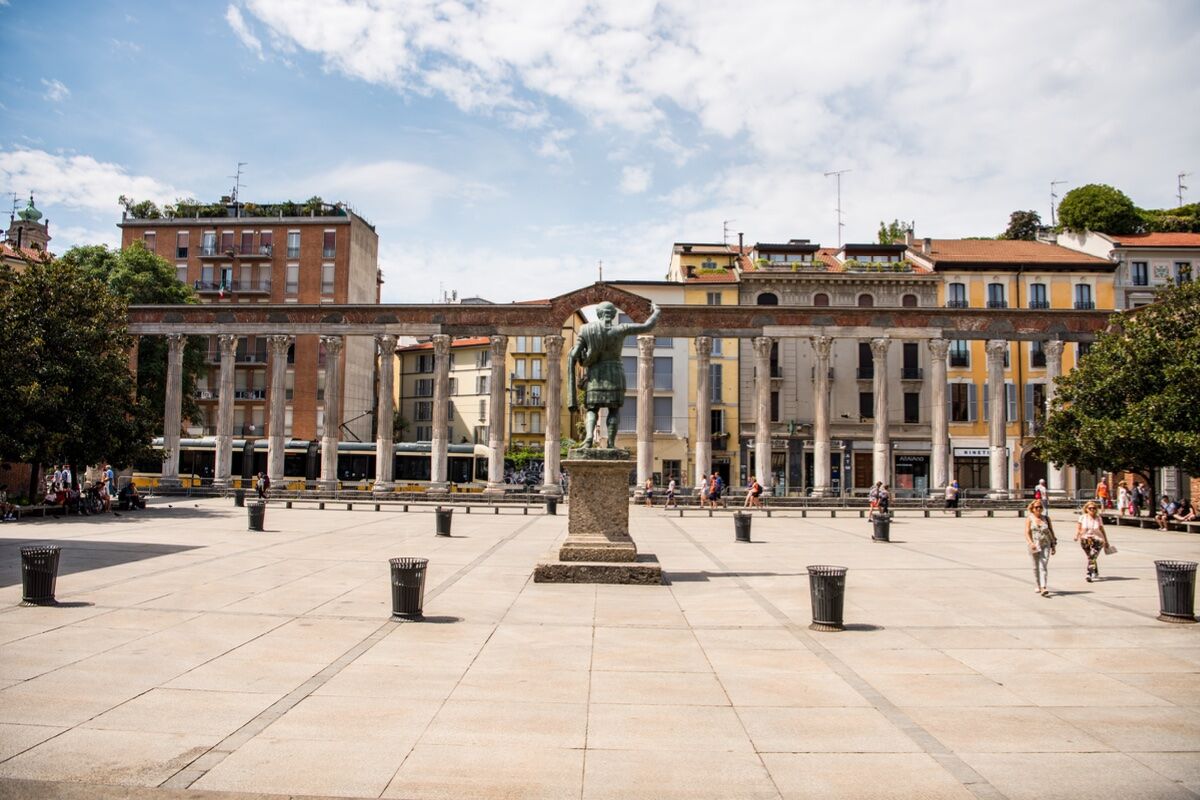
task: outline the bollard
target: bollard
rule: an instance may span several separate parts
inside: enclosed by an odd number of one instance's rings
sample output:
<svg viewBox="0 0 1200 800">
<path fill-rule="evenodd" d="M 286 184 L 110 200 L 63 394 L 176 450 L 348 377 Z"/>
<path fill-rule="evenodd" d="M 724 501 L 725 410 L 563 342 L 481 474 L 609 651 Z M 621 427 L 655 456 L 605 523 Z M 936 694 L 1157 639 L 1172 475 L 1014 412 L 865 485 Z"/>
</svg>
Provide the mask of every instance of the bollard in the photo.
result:
<svg viewBox="0 0 1200 800">
<path fill-rule="evenodd" d="M 735 541 L 748 543 L 751 542 L 751 525 L 752 515 L 741 512 L 734 512 L 735 534 Z"/>
<path fill-rule="evenodd" d="M 234 497 L 235 507 L 244 507 L 245 501 L 245 490 L 239 488 L 234 491 Z"/>
<path fill-rule="evenodd" d="M 47 605 L 55 603 L 56 582 L 62 548 L 55 545 L 20 547 L 22 575 L 22 605 Z"/>
<path fill-rule="evenodd" d="M 546 514 L 549 515 L 557 515 L 557 498 L 553 497 L 548 497 L 545 502 Z"/>
<path fill-rule="evenodd" d="M 1158 617 L 1160 621 L 1175 623 L 1196 623 L 1194 614 L 1195 584 L 1197 562 L 1166 560 L 1156 560 L 1155 564 L 1160 596 L 1160 613 Z"/>
<path fill-rule="evenodd" d="M 253 501 L 246 504 L 248 516 L 248 529 L 252 531 L 261 532 L 264 530 L 265 518 L 265 509 L 266 505 L 265 501 Z"/>
<path fill-rule="evenodd" d="M 374 508 L 375 512 L 379 512 L 382 506 L 378 503 L 374 503 Z"/>
<path fill-rule="evenodd" d="M 810 583 L 810 595 L 812 611 L 812 622 L 808 628 L 817 631 L 840 631 L 844 629 L 843 618 L 846 568 L 838 566 L 812 565 L 807 567 Z"/>
<path fill-rule="evenodd" d="M 293 506 L 292 501 L 289 500 L 285 502 L 285 508 L 288 509 L 292 509 Z"/>
<path fill-rule="evenodd" d="M 423 614 L 423 596 L 428 560 L 421 558 L 412 558 L 402 557 L 390 559 L 393 609 L 392 618 L 421 618 Z"/>
<path fill-rule="evenodd" d="M 324 510 L 325 508 L 325 503 L 323 502 L 319 502 L 318 505 L 319 510 Z"/>
<path fill-rule="evenodd" d="M 347 503 L 346 505 L 346 509 L 347 511 L 351 511 L 353 507 L 352 503 Z"/>
<path fill-rule="evenodd" d="M 441 536 L 451 536 L 451 521 L 453 509 L 449 509 L 438 506 L 435 510 L 436 520 L 436 535 Z"/>
</svg>

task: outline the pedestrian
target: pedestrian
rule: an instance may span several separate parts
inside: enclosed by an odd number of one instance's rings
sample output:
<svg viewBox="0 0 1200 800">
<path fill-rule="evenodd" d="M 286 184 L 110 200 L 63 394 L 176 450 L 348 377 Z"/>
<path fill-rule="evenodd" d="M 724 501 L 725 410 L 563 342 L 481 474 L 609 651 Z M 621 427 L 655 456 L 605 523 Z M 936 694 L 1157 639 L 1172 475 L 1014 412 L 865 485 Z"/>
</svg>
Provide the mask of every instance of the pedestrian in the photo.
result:
<svg viewBox="0 0 1200 800">
<path fill-rule="evenodd" d="M 1109 485 L 1103 480 L 1097 484 L 1095 495 L 1098 502 L 1102 508 L 1107 509 L 1112 508 L 1112 504 L 1110 498 Z"/>
<path fill-rule="evenodd" d="M 1034 489 L 1034 499 L 1041 501 L 1046 509 L 1048 509 L 1048 489 L 1045 478 L 1040 478 Z"/>
<path fill-rule="evenodd" d="M 869 501 L 869 517 L 873 518 L 878 508 L 880 489 L 882 485 L 882 481 L 876 481 L 874 485 L 870 490 L 868 495 Z"/>
<path fill-rule="evenodd" d="M 1117 504 L 1117 508 L 1118 514 L 1123 515 L 1127 514 L 1129 510 L 1130 494 L 1125 482 L 1121 481 L 1118 485 Z"/>
<path fill-rule="evenodd" d="M 652 478 L 648 477 L 645 482 L 645 504 L 648 508 L 653 506 L 654 483 Z"/>
<path fill-rule="evenodd" d="M 751 476 L 746 498 L 745 497 L 744 507 L 762 507 L 761 495 L 762 493 L 762 485 L 757 481 L 756 476 Z"/>
<path fill-rule="evenodd" d="M 676 507 L 676 502 L 675 495 L 677 484 L 673 474 L 670 478 L 667 489 L 666 507 L 671 508 Z"/>
<path fill-rule="evenodd" d="M 266 474 L 260 471 L 256 476 L 255 487 L 256 492 L 259 499 L 264 499 L 266 495 Z"/>
<path fill-rule="evenodd" d="M 1164 494 L 1161 499 L 1159 512 L 1154 517 L 1160 531 L 1165 531 L 1169 530 L 1168 522 L 1178 513 L 1179 505 L 1170 499 L 1168 495 Z"/>
<path fill-rule="evenodd" d="M 1145 483 L 1138 481 L 1136 487 L 1138 498 L 1138 505 L 1139 509 L 1145 509 L 1149 510 L 1152 504 L 1152 498 L 1149 490 Z"/>
<path fill-rule="evenodd" d="M 1095 502 L 1090 502 L 1084 505 L 1084 512 L 1079 518 L 1075 535 L 1075 540 L 1079 542 L 1087 560 L 1086 569 L 1086 581 L 1090 583 L 1094 578 L 1098 578 L 1098 556 L 1101 551 L 1110 552 L 1110 547 L 1099 511 L 1098 506 Z"/>
<path fill-rule="evenodd" d="M 1143 507 L 1142 496 L 1139 488 L 1141 484 L 1135 484 L 1130 490 L 1128 504 L 1128 512 L 1130 516 L 1138 517 Z"/>
<path fill-rule="evenodd" d="M 890 492 L 888 486 L 885 484 L 881 484 L 878 499 L 879 512 L 884 516 L 889 515 L 890 501 Z"/>
<path fill-rule="evenodd" d="M 69 464 L 64 464 L 62 468 L 62 473 L 61 477 L 64 489 L 71 490 L 73 487 L 73 476 Z"/>
<path fill-rule="evenodd" d="M 699 496 L 699 503 L 702 510 L 706 505 L 709 498 L 709 481 L 707 477 L 702 475 L 698 481 L 697 492 Z"/>
<path fill-rule="evenodd" d="M 714 484 L 715 490 L 712 496 L 714 509 L 716 506 L 716 500 L 721 499 L 725 492 L 726 487 L 722 478 L 718 472 L 714 471 L 712 475 L 712 479 Z M 725 501 L 723 499 L 722 504 L 724 505 Z"/>
<path fill-rule="evenodd" d="M 1035 578 L 1037 585 L 1035 590 L 1043 596 L 1049 596 L 1048 583 L 1048 565 L 1050 556 L 1054 554 L 1056 547 L 1056 539 L 1049 518 L 1044 515 L 1044 505 L 1039 501 L 1033 500 L 1027 508 L 1028 513 L 1025 524 L 1025 537 L 1033 562 Z"/>
<path fill-rule="evenodd" d="M 957 480 L 953 480 L 946 486 L 945 493 L 945 510 L 954 509 L 958 508 L 958 501 L 960 489 Z"/>
</svg>

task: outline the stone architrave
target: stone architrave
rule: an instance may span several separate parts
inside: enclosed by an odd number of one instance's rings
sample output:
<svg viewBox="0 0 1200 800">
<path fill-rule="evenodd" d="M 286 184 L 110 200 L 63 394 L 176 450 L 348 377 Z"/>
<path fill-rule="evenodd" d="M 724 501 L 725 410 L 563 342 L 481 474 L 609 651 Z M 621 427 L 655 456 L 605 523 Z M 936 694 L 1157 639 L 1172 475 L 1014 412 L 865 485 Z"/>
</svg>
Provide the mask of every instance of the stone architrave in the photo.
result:
<svg viewBox="0 0 1200 800">
<path fill-rule="evenodd" d="M 546 420 L 544 437 L 544 482 L 540 492 L 547 496 L 561 497 L 563 490 L 559 481 L 560 465 L 562 392 L 562 350 L 564 342 L 562 335 L 549 335 L 544 338 L 546 354 Z"/>
<path fill-rule="evenodd" d="M 637 411 L 636 426 L 637 448 L 637 466 L 635 496 L 644 497 L 646 480 L 652 476 L 654 455 L 653 422 L 654 377 L 653 376 L 655 339 L 653 335 L 640 335 L 636 338 L 639 352 L 637 366 Z"/>
<path fill-rule="evenodd" d="M 163 462 L 159 485 L 164 488 L 178 488 L 182 485 L 179 476 L 179 446 L 182 421 L 182 369 L 183 353 L 186 343 L 186 337 L 181 334 L 171 334 L 166 337 L 168 344 L 168 364 L 165 390 Z"/>
<path fill-rule="evenodd" d="M 760 484 L 769 490 L 774 484 L 774 477 L 772 473 L 771 456 L 770 402 L 771 392 L 770 355 L 774 341 L 769 337 L 755 337 L 753 341 L 755 372 L 755 406 L 756 410 L 755 431 L 755 474 Z"/>
<path fill-rule="evenodd" d="M 931 414 L 931 486 L 934 491 L 943 492 L 949 481 L 949 436 L 946 395 L 947 389 L 947 358 L 949 341 L 943 338 L 934 338 L 927 341 L 931 362 L 930 380 Z"/>
<path fill-rule="evenodd" d="M 989 460 L 991 489 L 988 496 L 992 499 L 1009 499 L 1008 467 L 1006 448 L 1006 418 L 1007 414 L 1006 389 L 1004 378 L 1004 358 L 1008 345 L 1006 340 L 988 340 L 985 347 L 987 363 L 989 414 L 988 424 L 989 440 Z"/>
<path fill-rule="evenodd" d="M 270 393 L 268 455 L 268 476 L 273 486 L 283 489 L 286 437 L 285 428 L 287 352 L 293 340 L 289 335 L 272 335 L 267 337 L 271 359 L 270 378 Z"/>
<path fill-rule="evenodd" d="M 810 339 L 815 355 L 814 377 L 813 386 L 814 394 L 813 493 L 813 497 L 827 497 L 833 495 L 831 476 L 830 394 L 829 366 L 833 338 L 828 336 L 817 336 Z"/>
<path fill-rule="evenodd" d="M 700 336 L 695 338 L 697 387 L 696 400 L 695 484 L 698 488 L 710 473 L 711 455 L 711 390 L 710 385 L 711 375 L 710 360 L 713 340 L 707 336 Z"/>
<path fill-rule="evenodd" d="M 323 425 L 321 445 L 322 461 L 320 485 L 323 491 L 336 491 L 338 487 L 337 468 L 341 418 L 341 385 L 340 356 L 344 342 L 342 336 L 322 336 L 320 340 L 325 349 L 326 354 Z"/>
<path fill-rule="evenodd" d="M 380 355 L 377 404 L 376 445 L 376 476 L 372 491 L 379 493 L 391 492 L 394 487 L 393 482 L 394 444 L 393 438 L 395 354 L 397 336 L 392 334 L 381 334 L 376 337 Z"/>
<path fill-rule="evenodd" d="M 235 364 L 238 337 L 232 334 L 221 334 L 217 337 L 220 356 L 217 427 L 214 477 L 213 488 L 226 488 L 231 485 L 232 471 L 232 433 L 234 413 Z"/>
<path fill-rule="evenodd" d="M 870 347 L 873 358 L 873 380 L 874 402 L 873 481 L 890 485 L 890 463 L 891 459 L 890 432 L 888 422 L 888 387 L 887 356 L 891 340 L 886 337 L 878 337 L 871 340 Z"/>
<path fill-rule="evenodd" d="M 1045 415 L 1048 419 L 1053 400 L 1057 392 L 1056 380 L 1062 375 L 1062 357 L 1064 346 L 1064 342 L 1060 340 L 1052 340 L 1044 343 L 1044 351 L 1046 358 L 1046 382 Z M 1065 497 L 1066 493 L 1065 488 L 1064 471 L 1055 467 L 1051 464 L 1047 464 L 1047 487 L 1051 497 Z"/>
<path fill-rule="evenodd" d="M 503 494 L 505 490 L 504 476 L 505 430 L 506 357 L 508 336 L 504 335 L 494 335 L 490 337 L 489 349 L 490 367 L 488 417 L 488 440 L 490 452 L 488 462 L 488 482 L 484 494 Z"/>
<path fill-rule="evenodd" d="M 449 394 L 449 369 L 451 336 L 443 334 L 432 336 L 434 355 L 434 376 L 430 472 L 431 480 L 428 491 L 434 494 L 449 493 L 448 462 Z"/>
</svg>

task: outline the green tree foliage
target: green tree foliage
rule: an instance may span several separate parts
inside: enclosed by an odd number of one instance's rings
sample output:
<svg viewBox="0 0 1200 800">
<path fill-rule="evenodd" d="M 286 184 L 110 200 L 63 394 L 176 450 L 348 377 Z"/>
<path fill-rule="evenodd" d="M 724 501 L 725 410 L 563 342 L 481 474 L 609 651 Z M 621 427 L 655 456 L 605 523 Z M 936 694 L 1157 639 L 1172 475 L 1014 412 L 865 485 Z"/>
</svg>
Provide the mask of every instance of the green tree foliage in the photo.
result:
<svg viewBox="0 0 1200 800">
<path fill-rule="evenodd" d="M 1036 239 L 1036 233 L 1041 224 L 1040 216 L 1037 211 L 1031 210 L 1025 211 L 1019 210 L 1011 213 L 1008 227 L 999 237 L 1000 239 L 1032 241 Z"/>
<path fill-rule="evenodd" d="M 0 266 L 0 359 L 5 377 L 0 382 L 0 405 L 4 410 L 4 424 L 0 426 L 0 458 L 40 465 L 62 461 L 81 466 L 107 460 L 122 467 L 147 452 L 152 433 L 152 416 L 143 402 L 135 400 L 135 382 L 129 371 L 128 354 L 133 341 L 126 329 L 125 301 L 108 291 L 103 284 L 60 260 L 44 263 L 30 261 L 20 273 Z"/>
<path fill-rule="evenodd" d="M 398 410 L 393 413 L 393 439 L 399 441 L 403 439 L 404 434 L 411 426 L 409 420 Z"/>
<path fill-rule="evenodd" d="M 158 219 L 162 217 L 162 213 L 156 204 L 149 200 L 137 201 L 124 195 L 120 195 L 118 201 L 125 209 L 129 216 L 140 219 Z"/>
<path fill-rule="evenodd" d="M 1118 235 L 1137 233 L 1142 229 L 1142 216 L 1130 198 L 1119 190 L 1104 184 L 1090 184 L 1067 191 L 1058 208 L 1058 220 L 1061 227 L 1073 231 L 1088 230 Z"/>
<path fill-rule="evenodd" d="M 1124 470 L 1141 474 L 1150 484 L 1153 468 L 1175 466 L 1200 475 L 1200 328 L 1200 281 L 1163 290 L 1155 303 L 1114 318 L 1114 329 L 1101 335 L 1077 368 L 1058 380 L 1058 390 L 1047 422 L 1034 444 L 1041 456 L 1059 466 L 1068 464 L 1093 470 Z"/>
<path fill-rule="evenodd" d="M 880 222 L 879 230 L 877 235 L 878 243 L 883 244 L 893 244 L 905 242 L 905 235 L 908 229 L 909 225 L 895 218 L 891 223 Z"/>
<path fill-rule="evenodd" d="M 64 253 L 60 260 L 63 264 L 78 270 L 87 277 L 101 282 L 129 305 L 174 304 L 195 303 L 199 301 L 192 289 L 178 280 L 170 263 L 146 249 L 141 242 L 136 242 L 125 250 L 110 250 L 104 245 L 77 246 Z M 144 399 L 154 411 L 153 417 L 160 432 L 164 410 L 168 348 L 164 337 L 144 336 L 138 342 L 138 397 Z M 202 423 L 202 414 L 193 396 L 197 375 L 203 371 L 207 344 L 203 337 L 190 337 L 184 352 L 182 412 L 183 418 Z"/>
<path fill-rule="evenodd" d="M 1147 232 L 1200 232 L 1200 203 L 1193 203 L 1173 209 L 1144 209 L 1140 211 L 1144 228 Z"/>
</svg>

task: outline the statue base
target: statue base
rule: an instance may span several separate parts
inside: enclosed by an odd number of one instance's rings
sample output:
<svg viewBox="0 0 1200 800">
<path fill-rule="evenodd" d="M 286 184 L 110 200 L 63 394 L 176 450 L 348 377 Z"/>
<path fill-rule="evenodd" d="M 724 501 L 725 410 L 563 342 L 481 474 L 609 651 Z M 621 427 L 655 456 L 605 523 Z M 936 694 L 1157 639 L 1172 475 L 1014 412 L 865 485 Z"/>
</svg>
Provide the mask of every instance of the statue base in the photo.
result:
<svg viewBox="0 0 1200 800">
<path fill-rule="evenodd" d="M 580 448 L 571 451 L 563 464 L 570 478 L 570 501 L 568 505 L 568 536 L 557 552 L 557 559 L 540 562 L 533 573 L 536 582 L 661 584 L 661 567 L 653 556 L 640 555 L 628 531 L 630 457 L 628 451 L 605 448 Z"/>
</svg>

